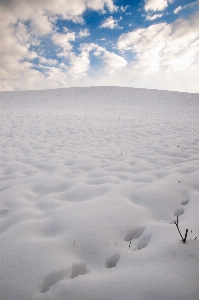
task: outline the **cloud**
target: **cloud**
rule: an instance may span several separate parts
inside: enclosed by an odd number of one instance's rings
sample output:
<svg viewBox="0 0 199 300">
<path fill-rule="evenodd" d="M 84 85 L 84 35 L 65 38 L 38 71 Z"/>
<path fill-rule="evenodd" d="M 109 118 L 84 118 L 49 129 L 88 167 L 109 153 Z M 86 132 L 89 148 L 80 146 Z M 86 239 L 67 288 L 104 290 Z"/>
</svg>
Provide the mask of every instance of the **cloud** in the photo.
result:
<svg viewBox="0 0 199 300">
<path fill-rule="evenodd" d="M 146 21 L 147 20 L 151 21 L 154 20 L 163 16 L 163 14 L 156 14 L 152 16 L 151 15 L 147 15 L 146 17 Z"/>
<path fill-rule="evenodd" d="M 196 1 L 189 3 L 188 4 L 183 6 L 179 6 L 173 11 L 175 15 L 176 14 L 179 12 L 179 11 L 188 9 L 189 10 L 193 12 L 198 12 L 199 10 L 199 0 L 196 0 Z"/>
<path fill-rule="evenodd" d="M 122 57 L 106 50 L 104 47 L 101 47 L 96 44 L 90 43 L 92 44 L 82 44 L 81 47 L 81 53 L 78 55 L 73 54 L 75 53 L 70 53 L 68 58 L 69 58 L 70 65 L 67 69 L 68 73 L 72 75 L 76 78 L 80 76 L 85 76 L 90 69 L 90 54 L 92 50 L 93 52 L 94 50 L 93 55 L 97 57 L 101 63 L 99 64 L 101 69 L 103 69 L 103 72 L 107 72 L 110 74 L 114 74 L 118 68 L 119 69 L 120 69 L 127 65 L 127 61 Z"/>
<path fill-rule="evenodd" d="M 70 20 L 77 23 L 82 23 L 83 21 L 82 15 L 87 8 L 98 10 L 103 10 L 105 6 L 110 12 L 113 12 L 118 8 L 114 5 L 112 0 L 73 0 L 75 1 L 67 0 L 47 0 L 25 0 L 11 0 L 7 1 L 3 0 L 0 0 L 0 18 L 1 22 L 4 26 L 13 25 L 19 21 L 23 23 L 29 21 L 29 28 L 32 33 L 38 35 L 43 35 L 48 34 L 51 32 L 54 22 L 59 18 Z"/>
<path fill-rule="evenodd" d="M 44 15 L 53 16 L 58 15 L 65 19 L 70 19 L 75 16 L 79 16 L 83 14 L 87 7 L 94 10 L 103 10 L 105 6 L 111 13 L 116 9 L 117 9 L 112 0 L 73 0 L 75 1 L 67 0 L 47 0 L 49 1 L 43 0 L 25 0 L 27 1 L 21 0 L 11 0 L 7 1 L 1 0 L 0 3 L 1 8 L 4 13 L 12 13 L 14 18 L 14 14 L 18 18 L 22 20 L 30 19 L 32 15 L 34 18 L 34 12 L 38 15 Z"/>
<path fill-rule="evenodd" d="M 119 20 L 112 19 L 114 18 L 111 16 L 106 19 L 104 21 L 101 25 L 100 28 L 108 28 L 112 29 L 117 28 L 122 28 L 118 26 L 118 22 L 122 20 L 122 18 L 121 16 Z"/>
<path fill-rule="evenodd" d="M 84 43 L 79 47 L 80 54 L 78 55 L 72 52 L 68 53 L 68 62 L 69 62 L 68 66 L 63 66 L 63 77 L 69 85 L 75 86 L 89 85 L 89 83 L 93 85 L 99 84 L 103 82 L 103 78 L 109 78 L 109 84 L 112 85 L 113 83 L 113 78 L 117 77 L 119 71 L 127 65 L 127 61 L 122 57 L 112 52 L 107 51 L 105 48 L 98 45 L 94 43 Z M 99 65 L 95 71 L 91 69 L 90 63 L 92 55 L 96 57 L 99 61 Z M 60 74 L 56 68 L 56 73 L 55 70 L 52 74 L 52 70 L 50 70 L 51 78 L 60 76 L 61 72 Z M 92 78 L 89 74 L 90 71 L 92 74 Z"/>
<path fill-rule="evenodd" d="M 110 73 L 114 73 L 116 70 L 124 67 L 127 65 L 127 61 L 122 57 L 112 52 L 107 51 L 104 47 L 96 46 L 96 50 L 94 53 L 94 55 L 100 58 L 102 62 L 103 63 L 104 63 L 110 72 Z"/>
<path fill-rule="evenodd" d="M 121 12 L 126 12 L 126 10 L 131 6 L 127 5 L 125 6 L 120 6 L 119 9 Z"/>
<path fill-rule="evenodd" d="M 39 57 L 39 62 L 43 65 L 41 66 L 46 65 L 51 66 L 59 64 L 57 63 L 59 62 L 55 59 L 48 59 L 44 57 L 40 56 L 42 57 Z"/>
<path fill-rule="evenodd" d="M 81 43 L 81 39 L 90 35 L 88 29 L 83 29 L 78 32 L 70 31 L 66 28 L 61 33 L 56 26 L 56 22 L 61 19 L 70 20 L 85 27 L 83 16 L 87 8 L 98 11 L 121 12 L 125 13 L 126 7 L 116 7 L 113 0 L 47 0 L 8 0 L 10 1 L 0 0 L 0 39 L 1 43 L 0 50 L 1 59 L 0 70 L 0 90 L 15 90 L 38 89 L 91 85 L 117 85 L 154 88 L 174 89 L 189 91 L 199 91 L 197 85 L 199 70 L 199 40 L 198 36 L 199 20 L 197 13 L 188 20 L 179 20 L 171 24 L 161 23 L 135 30 L 129 33 L 120 36 L 117 45 L 120 54 L 113 53 L 117 50 L 109 50 L 94 43 Z M 146 0 L 145 5 L 149 21 L 160 17 L 161 13 L 153 13 L 165 9 L 171 1 L 167 0 Z M 111 17 L 104 20 L 101 26 L 103 28 L 119 28 L 119 21 Z M 127 51 L 133 52 L 134 60 L 125 57 L 131 57 Z M 96 63 L 93 68 L 91 64 L 94 59 Z"/>
<path fill-rule="evenodd" d="M 186 20 L 181 19 L 169 24 L 165 23 L 161 23 L 150 26 L 147 28 L 141 28 L 120 36 L 118 40 L 117 46 L 120 51 L 131 51 L 134 56 L 134 60 L 123 70 L 119 73 L 125 72 L 126 78 L 132 81 L 138 82 L 138 79 L 135 79 L 136 75 L 145 85 L 145 87 L 163 88 L 172 90 L 191 91 L 199 91 L 196 82 L 198 81 L 199 65 L 199 13 L 196 13 Z"/>
<path fill-rule="evenodd" d="M 0 82 L 1 89 L 9 86 L 12 90 L 12 84 L 6 82 L 11 82 L 15 81 L 15 83 L 18 79 L 24 82 L 30 76 L 35 73 L 32 69 L 34 65 L 30 62 L 39 56 L 34 50 L 31 50 L 32 43 L 35 43 L 35 40 L 30 38 L 30 34 L 27 27 L 23 23 L 19 22 L 13 26 L 8 26 L 7 27 L 5 23 L 1 23 L 0 39 L 1 43 L 0 52 L 1 59 L 0 68 L 0 78 L 1 84 Z"/>
<path fill-rule="evenodd" d="M 74 32 L 66 32 L 62 34 L 57 32 L 55 24 L 58 19 L 63 19 L 70 20 L 76 23 L 83 23 L 84 21 L 82 16 L 87 8 L 95 10 L 101 11 L 105 8 L 113 13 L 117 9 L 112 0 L 55 0 L 33 0 L 8 0 L 10 1 L 0 0 L 0 39 L 1 43 L 0 50 L 1 59 L 0 72 L 0 90 L 8 89 L 20 89 L 20 82 L 27 82 L 26 89 L 32 88 L 38 79 L 39 83 L 43 82 L 43 88 L 49 85 L 44 82 L 48 78 L 50 81 L 53 77 L 50 72 L 43 74 L 36 69 L 41 69 L 43 63 L 43 68 L 47 71 L 47 65 L 51 65 L 53 62 L 45 57 L 45 52 L 51 49 L 45 49 L 42 43 L 50 43 L 51 40 L 54 44 L 55 57 L 57 48 L 60 47 L 57 57 L 63 55 L 67 56 L 69 51 L 73 50 L 72 43 L 78 37 L 84 37 L 89 35 L 88 30 L 82 30 L 77 37 Z M 58 69 L 54 67 L 53 75 L 64 71 L 63 67 L 58 73 Z M 42 85 L 38 84 L 37 87 Z M 38 59 L 38 65 L 36 62 Z"/>
<path fill-rule="evenodd" d="M 101 69 L 107 69 L 109 74 L 114 74 L 116 70 L 122 68 L 126 66 L 127 62 L 124 58 L 112 52 L 106 50 L 106 48 L 100 46 L 94 43 L 85 43 L 80 45 L 79 50 L 80 54 L 76 54 L 73 50 L 72 46 L 70 42 L 75 40 L 75 32 L 68 32 L 65 34 L 55 33 L 52 37 L 53 42 L 59 46 L 62 50 L 56 56 L 64 58 L 67 60 L 65 65 L 64 70 L 74 78 L 78 78 L 80 76 L 85 76 L 90 69 L 90 56 L 92 51 L 93 55 L 99 59 L 101 67 Z"/>
<path fill-rule="evenodd" d="M 73 54 L 75 53 L 70 53 L 68 59 L 69 57 L 70 67 L 67 68 L 68 74 L 72 75 L 72 78 L 77 78 L 80 76 L 85 76 L 90 67 L 90 62 L 89 53 L 85 51 L 82 51 L 81 54 L 77 55 Z"/>
<path fill-rule="evenodd" d="M 72 46 L 70 42 L 75 41 L 75 32 L 69 32 L 62 34 L 56 32 L 56 33 L 53 34 L 51 38 L 54 43 L 62 48 L 64 51 L 65 52 L 72 50 Z"/>
<path fill-rule="evenodd" d="M 162 11 L 168 6 L 169 2 L 171 3 L 174 1 L 172 0 L 145 0 L 145 7 L 144 7 L 146 11 L 150 11 L 148 10 L 155 11 Z"/>
<path fill-rule="evenodd" d="M 114 3 L 112 0 L 87 0 L 86 3 L 88 8 L 91 8 L 95 10 L 104 10 L 104 6 L 105 7 L 111 12 L 117 11 L 118 9 L 118 8 Z M 67 0 L 69 1 L 71 0 Z"/>
<path fill-rule="evenodd" d="M 133 31 L 127 34 L 123 34 L 119 39 L 117 45 L 120 50 L 130 50 L 135 53 L 137 57 L 137 61 L 139 65 L 144 65 L 151 68 L 159 68 L 159 66 L 168 66 L 169 69 L 176 68 L 180 69 L 189 66 L 193 66 L 196 64 L 199 57 L 199 49 L 198 45 L 199 35 L 199 14 L 197 13 L 188 20 L 178 20 L 171 24 L 163 23 L 156 24 L 151 26 Z"/>
<path fill-rule="evenodd" d="M 106 51 L 104 51 L 103 55 L 103 59 L 104 63 L 106 63 L 111 72 L 109 73 L 115 73 L 115 70 L 118 69 L 125 67 L 127 65 L 127 61 L 122 57 L 112 52 Z"/>
<path fill-rule="evenodd" d="M 77 37 L 81 38 L 90 36 L 90 33 L 88 29 L 83 29 L 85 30 L 80 30 L 79 35 L 78 33 Z"/>
<path fill-rule="evenodd" d="M 181 10 L 183 9 L 181 8 L 183 7 L 179 6 L 174 10 L 175 15 L 176 14 Z"/>
</svg>

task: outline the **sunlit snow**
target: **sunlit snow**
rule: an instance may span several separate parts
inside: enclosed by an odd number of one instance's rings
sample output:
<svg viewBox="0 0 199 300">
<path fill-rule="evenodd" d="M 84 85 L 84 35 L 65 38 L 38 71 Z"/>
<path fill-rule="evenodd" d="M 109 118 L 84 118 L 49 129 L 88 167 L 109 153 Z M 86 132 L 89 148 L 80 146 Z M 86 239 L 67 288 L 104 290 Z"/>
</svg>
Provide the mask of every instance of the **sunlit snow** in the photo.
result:
<svg viewBox="0 0 199 300">
<path fill-rule="evenodd" d="M 199 294 L 199 94 L 192 94 L 141 89 L 109 87 L 92 87 L 37 91 L 15 92 L 0 92 L 1 135 L 0 174 L 0 300 L 6 300 L 121 300 L 199 300 Z M 178 216 L 179 228 L 183 236 L 188 228 L 188 238 L 183 244 L 175 223 Z"/>
</svg>

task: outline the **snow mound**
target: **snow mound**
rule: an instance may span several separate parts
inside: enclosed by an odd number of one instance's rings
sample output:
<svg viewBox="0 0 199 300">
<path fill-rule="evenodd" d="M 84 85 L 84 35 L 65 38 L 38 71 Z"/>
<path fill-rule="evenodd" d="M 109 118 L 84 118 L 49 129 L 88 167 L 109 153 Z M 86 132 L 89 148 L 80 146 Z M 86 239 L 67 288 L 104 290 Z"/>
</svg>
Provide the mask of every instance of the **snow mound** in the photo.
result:
<svg viewBox="0 0 199 300">
<path fill-rule="evenodd" d="M 199 300 L 198 278 L 199 274 L 199 137 L 199 94 L 193 94 L 129 88 L 109 87 L 91 87 L 38 91 L 14 92 L 0 92 L 1 136 L 0 175 L 0 299 L 41 300 L 53 299 L 62 300 L 110 300 L 114 299 L 137 300 L 158 300 L 162 299 L 177 300 Z M 183 244 L 174 222 L 179 217 L 179 227 L 184 237 L 185 230 L 189 228 L 187 242 Z"/>
</svg>

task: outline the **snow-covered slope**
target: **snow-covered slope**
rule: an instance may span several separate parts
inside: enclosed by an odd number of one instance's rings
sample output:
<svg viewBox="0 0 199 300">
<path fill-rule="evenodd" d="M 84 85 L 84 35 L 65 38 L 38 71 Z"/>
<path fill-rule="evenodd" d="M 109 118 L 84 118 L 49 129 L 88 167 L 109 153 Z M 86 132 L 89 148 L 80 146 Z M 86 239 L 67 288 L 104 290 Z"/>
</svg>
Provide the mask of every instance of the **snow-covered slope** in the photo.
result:
<svg viewBox="0 0 199 300">
<path fill-rule="evenodd" d="M 64 300 L 120 300 L 199 300 L 199 294 L 199 134 L 199 94 L 193 94 L 129 88 L 109 87 L 92 87 L 37 91 L 15 92 L 0 92 L 1 135 L 0 174 L 0 300 L 45 300 L 49 299 Z M 179 227 L 184 237 L 186 228 L 189 229 L 187 242 L 183 244 L 174 222 L 179 215 Z"/>
</svg>

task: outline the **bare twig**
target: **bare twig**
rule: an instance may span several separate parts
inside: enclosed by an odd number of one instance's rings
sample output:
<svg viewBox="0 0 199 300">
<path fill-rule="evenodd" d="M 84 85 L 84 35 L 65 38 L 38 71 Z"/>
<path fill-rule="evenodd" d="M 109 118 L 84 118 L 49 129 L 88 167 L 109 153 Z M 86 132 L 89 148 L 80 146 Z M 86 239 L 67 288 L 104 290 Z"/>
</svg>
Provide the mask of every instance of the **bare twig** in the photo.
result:
<svg viewBox="0 0 199 300">
<path fill-rule="evenodd" d="M 188 232 L 188 229 L 186 229 L 185 236 L 183 240 L 183 243 L 187 242 L 186 241 L 187 236 Z"/>
<path fill-rule="evenodd" d="M 177 222 L 174 221 L 174 223 L 175 223 L 179 233 L 182 239 L 183 242 L 183 237 L 179 229 L 178 224 L 178 216 L 177 218 Z"/>
<path fill-rule="evenodd" d="M 183 237 L 178 226 L 178 218 L 177 216 L 177 221 L 176 222 L 174 221 L 175 224 L 177 228 L 183 242 L 184 244 L 186 242 L 188 231 L 188 229 L 186 229 L 185 235 L 184 239 Z"/>
</svg>

